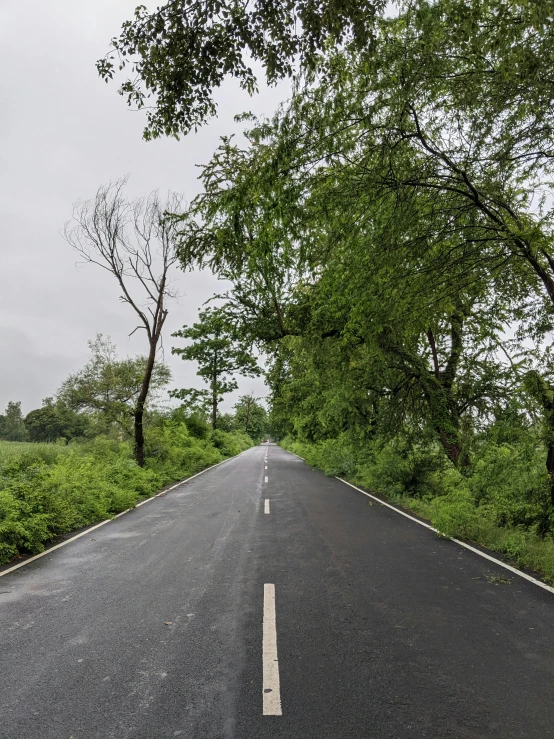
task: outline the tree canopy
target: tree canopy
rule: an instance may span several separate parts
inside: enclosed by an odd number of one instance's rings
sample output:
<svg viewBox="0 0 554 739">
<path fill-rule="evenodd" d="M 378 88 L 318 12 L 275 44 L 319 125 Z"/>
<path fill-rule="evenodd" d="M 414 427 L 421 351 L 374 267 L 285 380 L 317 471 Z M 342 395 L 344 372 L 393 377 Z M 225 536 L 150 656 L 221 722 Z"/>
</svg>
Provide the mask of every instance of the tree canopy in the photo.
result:
<svg viewBox="0 0 554 739">
<path fill-rule="evenodd" d="M 272 388 L 272 423 L 282 431 L 311 441 L 347 433 L 364 438 L 389 438 L 408 431 L 433 438 L 456 469 L 468 470 L 477 437 L 514 402 L 523 404 L 529 419 L 541 413 L 554 501 L 554 433 L 552 365 L 548 347 L 554 309 L 551 192 L 551 125 L 552 5 L 496 0 L 489 2 L 420 1 L 399 4 L 397 11 L 373 17 L 371 43 L 361 48 L 354 38 L 324 50 L 293 96 L 269 121 L 247 117 L 246 146 L 225 138 L 200 175 L 204 188 L 182 220 L 179 253 L 183 266 L 207 266 L 232 284 L 224 309 L 234 326 L 270 356 L 269 380 Z"/>
<path fill-rule="evenodd" d="M 27 438 L 27 433 L 21 409 L 21 402 L 9 401 L 4 414 L 0 414 L 0 439 L 8 441 L 25 441 Z"/>
<path fill-rule="evenodd" d="M 94 340 L 89 342 L 91 357 L 82 369 L 68 377 L 59 388 L 57 398 L 66 408 L 90 414 L 106 430 L 115 427 L 126 436 L 132 433 L 133 419 L 137 398 L 141 391 L 147 358 L 142 355 L 124 359 L 118 359 L 115 346 L 108 337 L 98 334 Z M 160 390 L 168 384 L 171 377 L 170 371 L 164 363 L 157 362 L 154 367 L 147 406 L 153 405 Z"/>
<path fill-rule="evenodd" d="M 237 3 L 230 0 L 210 0 L 200 3 L 195 0 L 170 0 L 151 12 L 143 4 L 136 8 L 133 19 L 124 23 L 119 36 L 112 39 L 112 50 L 96 63 L 100 76 L 108 82 L 118 70 L 129 69 L 132 74 L 121 86 L 119 91 L 129 105 L 147 109 L 147 125 L 143 136 L 148 139 L 166 135 L 177 136 L 201 125 L 217 111 L 213 93 L 227 77 L 233 77 L 251 94 L 258 88 L 253 63 L 261 64 L 269 84 L 291 75 L 297 67 L 311 69 L 316 65 L 318 56 L 328 43 L 342 43 L 351 39 L 363 47 L 371 40 L 374 17 L 385 4 L 383 0 L 360 2 L 353 0 L 319 3 L 308 0 L 256 0 L 251 3 Z"/>
<path fill-rule="evenodd" d="M 171 352 L 178 355 L 184 360 L 195 361 L 198 365 L 197 375 L 208 384 L 208 390 L 185 389 L 172 391 L 171 396 L 186 401 L 189 405 L 202 404 L 210 408 L 213 429 L 217 429 L 218 407 L 224 395 L 238 388 L 234 375 L 253 376 L 259 375 L 261 371 L 255 357 L 249 352 L 247 347 L 230 325 L 224 312 L 217 308 L 209 308 L 199 313 L 199 321 L 172 334 L 173 337 L 192 340 L 190 344 L 184 348 L 174 347 Z"/>
</svg>

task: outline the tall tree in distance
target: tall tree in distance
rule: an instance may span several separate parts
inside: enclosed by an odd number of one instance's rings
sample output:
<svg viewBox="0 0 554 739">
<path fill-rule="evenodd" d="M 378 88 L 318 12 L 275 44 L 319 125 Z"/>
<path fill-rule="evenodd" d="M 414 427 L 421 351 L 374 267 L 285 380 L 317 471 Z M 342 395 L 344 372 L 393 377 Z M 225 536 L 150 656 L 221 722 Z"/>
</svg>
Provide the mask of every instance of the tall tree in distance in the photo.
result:
<svg viewBox="0 0 554 739">
<path fill-rule="evenodd" d="M 0 415 L 0 439 L 11 441 L 23 441 L 27 440 L 28 436 L 21 409 L 21 401 L 16 402 L 10 401 L 3 415 Z"/>
<path fill-rule="evenodd" d="M 75 412 L 60 401 L 55 402 L 51 396 L 42 400 L 42 407 L 31 411 L 26 415 L 24 422 L 31 442 L 55 442 L 59 439 L 69 440 L 76 437 L 83 437 L 89 428 L 90 420 L 89 416 Z"/>
<path fill-rule="evenodd" d="M 266 432 L 268 422 L 266 409 L 252 393 L 239 397 L 238 402 L 234 405 L 235 413 L 234 424 L 235 428 L 243 431 L 256 441 L 260 440 Z"/>
<path fill-rule="evenodd" d="M 254 376 L 260 375 L 261 371 L 254 356 L 246 348 L 230 325 L 224 312 L 220 309 L 207 309 L 199 313 L 199 321 L 176 332 L 172 336 L 178 338 L 189 339 L 193 343 L 183 348 L 172 348 L 172 352 L 185 360 L 198 362 L 198 374 L 209 386 L 208 390 L 185 389 L 172 391 L 171 396 L 188 401 L 193 395 L 197 403 L 201 396 L 210 403 L 212 428 L 217 429 L 218 406 L 224 395 L 237 389 L 238 385 L 233 375 Z"/>
<path fill-rule="evenodd" d="M 131 200 L 126 198 L 123 191 L 128 179 L 123 178 L 98 189 L 94 198 L 75 203 L 72 220 L 65 225 L 65 237 L 86 263 L 92 263 L 108 271 L 116 280 L 121 291 L 120 300 L 130 306 L 140 321 L 134 330 L 145 330 L 148 343 L 148 352 L 140 390 L 136 397 L 133 412 L 134 420 L 135 458 L 140 467 L 144 465 L 144 413 L 164 324 L 168 314 L 167 301 L 176 295 L 171 283 L 170 271 L 176 260 L 175 250 L 176 226 L 174 220 L 166 218 L 166 211 L 181 213 L 183 200 L 177 194 L 170 194 L 166 202 L 162 204 L 156 191 L 147 197 Z"/>
</svg>

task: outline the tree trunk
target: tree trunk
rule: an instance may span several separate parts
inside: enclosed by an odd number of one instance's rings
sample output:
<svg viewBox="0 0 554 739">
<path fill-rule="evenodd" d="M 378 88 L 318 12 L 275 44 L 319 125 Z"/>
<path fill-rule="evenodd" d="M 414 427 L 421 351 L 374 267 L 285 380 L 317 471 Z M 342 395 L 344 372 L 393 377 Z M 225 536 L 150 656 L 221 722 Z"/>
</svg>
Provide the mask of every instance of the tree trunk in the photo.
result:
<svg viewBox="0 0 554 739">
<path fill-rule="evenodd" d="M 218 375 L 218 353 L 216 348 L 214 351 L 212 369 L 213 370 L 211 387 L 212 389 L 212 429 L 216 431 L 217 425 L 217 418 L 218 396 L 218 389 L 217 385 Z"/>
<path fill-rule="evenodd" d="M 552 506 L 554 506 L 554 387 L 543 377 L 536 371 L 529 371 L 524 380 L 524 386 L 529 393 L 541 404 L 543 412 L 544 433 L 543 437 L 547 448 L 546 466 L 549 477 L 549 489 Z"/>
<path fill-rule="evenodd" d="M 212 429 L 216 431 L 217 425 L 217 393 L 214 386 L 212 390 Z"/>
<path fill-rule="evenodd" d="M 448 457 L 457 469 L 466 469 L 470 463 L 469 457 L 466 452 L 464 452 L 458 440 L 452 438 L 452 435 L 447 433 L 445 429 L 438 429 L 441 443 Z"/>
<path fill-rule="evenodd" d="M 554 441 L 549 441 L 548 446 L 546 465 L 549 476 L 549 484 L 550 498 L 552 506 L 554 507 Z"/>
<path fill-rule="evenodd" d="M 158 337 L 151 337 L 150 346 L 146 369 L 141 388 L 135 407 L 134 414 L 134 451 L 137 464 L 143 468 L 145 459 L 144 454 L 144 433 L 143 424 L 144 410 L 155 361 L 155 357 Z"/>
<path fill-rule="evenodd" d="M 550 389 L 549 397 L 543 399 L 546 413 L 544 421 L 546 426 L 545 434 L 545 438 L 547 449 L 546 466 L 549 477 L 549 484 L 550 502 L 554 508 L 554 404 L 552 400 L 552 388 L 548 388 Z"/>
<path fill-rule="evenodd" d="M 214 431 L 217 427 L 217 409 L 218 405 L 217 388 L 217 375 L 215 371 L 212 377 L 211 389 L 212 387 L 212 410 L 211 415 L 212 428 Z"/>
</svg>

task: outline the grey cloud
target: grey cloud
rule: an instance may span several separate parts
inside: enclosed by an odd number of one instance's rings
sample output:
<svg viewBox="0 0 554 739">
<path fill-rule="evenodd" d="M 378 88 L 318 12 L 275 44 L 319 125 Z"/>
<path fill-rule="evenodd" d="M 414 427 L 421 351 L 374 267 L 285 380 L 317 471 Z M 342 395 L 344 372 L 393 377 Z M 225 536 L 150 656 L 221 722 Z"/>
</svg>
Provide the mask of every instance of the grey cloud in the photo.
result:
<svg viewBox="0 0 554 739">
<path fill-rule="evenodd" d="M 0 137 L 3 145 L 0 154 L 0 348 L 0 413 L 9 400 L 22 400 L 25 412 L 39 405 L 42 398 L 52 394 L 63 379 L 87 360 L 87 341 L 98 332 L 111 335 L 122 355 L 142 351 L 140 337 L 127 338 L 135 325 L 132 314 L 118 302 L 117 286 L 100 269 L 75 267 L 76 256 L 59 234 L 77 199 L 91 197 L 100 184 L 129 173 L 129 195 L 138 196 L 156 189 L 181 191 L 188 201 L 199 191 L 196 164 L 208 161 L 221 135 L 240 130 L 233 122 L 234 115 L 246 109 L 270 115 L 287 91 L 286 85 L 265 90 L 252 100 L 232 82 L 220 90 L 220 116 L 204 129 L 180 142 L 163 140 L 148 143 L 142 142 L 143 114 L 129 111 L 113 85 L 106 85 L 98 79 L 93 62 L 107 50 L 107 42 L 134 10 L 135 0 L 61 0 L 51 3 L 23 3 L 19 0 L 3 0 L 0 10 L 0 65 L 3 71 L 0 81 Z M 171 308 L 165 339 L 166 357 L 173 371 L 175 386 L 196 385 L 195 368 L 170 355 L 170 332 L 195 319 L 199 306 L 220 287 L 212 274 L 178 274 L 176 279 L 183 298 Z M 254 391 L 258 396 L 266 393 L 262 380 L 243 380 L 239 392 Z"/>
</svg>

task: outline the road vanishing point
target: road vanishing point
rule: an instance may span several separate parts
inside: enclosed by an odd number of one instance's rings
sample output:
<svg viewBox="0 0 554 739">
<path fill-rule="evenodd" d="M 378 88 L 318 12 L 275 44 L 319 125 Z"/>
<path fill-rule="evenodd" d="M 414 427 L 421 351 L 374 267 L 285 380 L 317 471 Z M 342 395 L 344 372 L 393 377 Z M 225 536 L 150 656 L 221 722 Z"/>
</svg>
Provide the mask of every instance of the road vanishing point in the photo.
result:
<svg viewBox="0 0 554 739">
<path fill-rule="evenodd" d="M 372 500 L 338 480 L 326 477 L 275 445 L 260 445 L 179 485 L 172 490 L 0 577 L 0 739 L 147 739 L 370 738 L 554 738 L 554 594 Z"/>
</svg>

